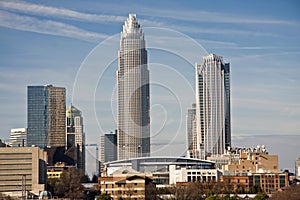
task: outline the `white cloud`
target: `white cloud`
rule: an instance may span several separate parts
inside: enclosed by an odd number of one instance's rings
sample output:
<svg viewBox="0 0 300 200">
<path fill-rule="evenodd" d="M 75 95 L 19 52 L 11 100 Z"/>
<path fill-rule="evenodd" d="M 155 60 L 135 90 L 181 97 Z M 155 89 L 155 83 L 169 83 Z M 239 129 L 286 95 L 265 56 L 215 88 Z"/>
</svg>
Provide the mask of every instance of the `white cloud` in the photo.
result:
<svg viewBox="0 0 300 200">
<path fill-rule="evenodd" d="M 86 31 L 77 27 L 63 23 L 49 20 L 42 20 L 32 17 L 27 16 L 23 16 L 5 11 L 0 11 L 0 26 L 6 27 L 8 28 L 20 30 L 33 32 L 46 34 L 53 35 L 68 37 L 93 42 L 98 42 L 107 37 L 107 35 Z"/>
<path fill-rule="evenodd" d="M 264 24 L 277 25 L 298 26 L 299 24 L 300 23 L 294 21 L 290 21 L 278 19 L 272 19 L 256 18 L 252 16 L 248 17 L 244 17 L 231 15 L 218 12 L 210 12 L 202 10 L 192 11 L 190 10 L 187 12 L 183 10 L 182 11 L 176 10 L 177 11 L 171 10 L 167 10 L 165 9 L 161 10 L 155 9 L 154 11 L 146 8 L 143 8 L 143 14 L 147 14 L 164 17 L 177 20 L 189 21 L 198 22 L 221 23 L 245 24 Z"/>
<path fill-rule="evenodd" d="M 36 4 L 29 3 L 20 1 L 15 2 L 7 1 L 1 1 L 0 3 L 0 7 L 7 10 L 21 12 L 27 14 L 43 16 L 52 17 L 57 17 L 69 19 L 73 19 L 85 21 L 96 22 L 123 22 L 126 18 L 122 16 L 104 15 L 88 14 L 62 8 L 58 8 Z"/>
</svg>

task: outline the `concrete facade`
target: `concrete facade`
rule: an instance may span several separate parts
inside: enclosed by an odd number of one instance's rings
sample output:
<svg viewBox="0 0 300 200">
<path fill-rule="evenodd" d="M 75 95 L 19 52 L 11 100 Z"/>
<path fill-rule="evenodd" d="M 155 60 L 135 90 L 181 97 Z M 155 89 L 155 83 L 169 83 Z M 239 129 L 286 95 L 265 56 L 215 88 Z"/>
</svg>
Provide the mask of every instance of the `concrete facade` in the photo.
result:
<svg viewBox="0 0 300 200">
<path fill-rule="evenodd" d="M 47 159 L 47 153 L 37 147 L 19 147 L 15 148 L 11 147 L 2 147 L 0 150 L 0 192 L 8 195 L 15 196 L 22 196 L 22 191 L 27 193 L 32 193 L 38 195 L 40 191 L 44 191 L 46 182 L 46 177 L 47 165 L 46 167 Z"/>
</svg>

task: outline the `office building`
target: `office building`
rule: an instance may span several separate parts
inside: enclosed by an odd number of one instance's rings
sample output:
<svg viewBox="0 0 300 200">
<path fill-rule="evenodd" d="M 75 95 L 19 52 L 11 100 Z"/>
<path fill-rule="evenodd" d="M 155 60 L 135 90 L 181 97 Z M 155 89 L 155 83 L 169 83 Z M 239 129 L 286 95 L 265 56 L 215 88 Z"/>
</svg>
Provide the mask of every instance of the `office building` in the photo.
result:
<svg viewBox="0 0 300 200">
<path fill-rule="evenodd" d="M 26 142 L 27 132 L 27 128 L 14 128 L 16 129 L 11 129 L 10 136 L 10 146 L 15 147 L 23 147 L 27 145 Z"/>
<path fill-rule="evenodd" d="M 192 105 L 192 108 L 188 109 L 187 120 L 187 137 L 188 145 L 187 156 L 188 158 L 192 158 L 197 157 L 197 129 L 196 112 L 196 105 L 194 102 Z"/>
<path fill-rule="evenodd" d="M 66 109 L 66 139 L 67 143 L 66 147 L 68 151 L 72 148 L 75 148 L 77 153 L 76 158 L 72 158 L 76 161 L 77 168 L 82 169 L 84 174 L 85 172 L 85 135 L 84 130 L 83 119 L 81 111 L 71 104 L 70 107 Z"/>
<path fill-rule="evenodd" d="M 130 14 L 123 26 L 123 31 L 121 32 L 120 47 L 118 54 L 117 86 L 117 113 L 118 151 L 118 159 L 125 159 L 146 156 L 150 156 L 150 118 L 149 103 L 150 99 L 149 92 L 149 72 L 147 64 L 147 52 L 145 48 L 145 43 L 144 34 L 135 14 Z"/>
<path fill-rule="evenodd" d="M 27 146 L 31 146 L 34 145 L 43 148 L 51 146 L 65 146 L 65 136 L 66 130 L 65 120 L 66 116 L 65 99 L 66 93 L 65 88 L 61 87 L 55 87 L 51 85 L 47 85 L 43 86 L 28 86 L 27 95 L 27 126 L 28 130 L 27 135 Z"/>
<path fill-rule="evenodd" d="M 0 150 L 0 193 L 6 194 L 6 195 L 23 197 L 33 195 L 38 195 L 40 191 L 45 190 L 47 167 L 46 165 L 47 161 L 47 153 L 37 147 L 2 147 Z"/>
<path fill-rule="evenodd" d="M 225 175 L 221 177 L 221 182 L 223 182 L 230 185 L 231 186 L 230 188 L 246 192 L 248 192 L 251 187 L 255 186 L 259 186 L 262 190 L 264 192 L 268 194 L 271 194 L 276 192 L 281 189 L 289 186 L 289 184 L 288 173 L 282 173 L 278 172 L 276 173 L 253 173 L 246 175 Z"/>
<path fill-rule="evenodd" d="M 117 132 L 116 130 L 114 134 L 114 132 L 107 133 L 101 136 L 100 146 L 101 152 L 100 154 L 101 158 L 100 160 L 103 162 L 108 162 L 117 160 Z"/>
<path fill-rule="evenodd" d="M 211 53 L 210 55 L 204 56 L 202 63 L 196 65 L 196 100 L 197 134 L 197 149 L 199 153 L 199 157 L 203 159 L 209 156 L 216 155 L 220 155 L 224 153 L 225 149 L 231 145 L 231 136 L 230 113 L 230 63 L 224 63 L 222 57 Z"/>
</svg>

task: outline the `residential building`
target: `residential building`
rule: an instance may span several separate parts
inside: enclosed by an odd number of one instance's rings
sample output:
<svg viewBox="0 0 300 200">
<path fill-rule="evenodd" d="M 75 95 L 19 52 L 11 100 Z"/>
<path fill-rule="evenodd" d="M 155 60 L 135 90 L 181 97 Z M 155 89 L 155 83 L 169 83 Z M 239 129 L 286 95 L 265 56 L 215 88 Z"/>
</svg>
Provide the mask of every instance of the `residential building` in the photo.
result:
<svg viewBox="0 0 300 200">
<path fill-rule="evenodd" d="M 117 130 L 115 132 L 105 133 L 103 136 L 102 134 L 100 144 L 101 146 L 101 161 L 104 162 L 108 162 L 117 160 Z"/>
<path fill-rule="evenodd" d="M 273 173 L 277 173 L 279 172 L 278 165 L 278 155 L 269 155 L 265 146 L 263 145 L 261 146 L 257 146 L 257 148 L 231 148 L 228 152 L 230 159 L 229 158 L 228 164 L 222 166 L 223 173 L 226 175 L 231 175 L 253 173 L 260 173 L 264 172 Z"/>
<path fill-rule="evenodd" d="M 196 105 L 194 102 L 192 105 L 192 108 L 188 109 L 187 120 L 187 138 L 188 144 L 187 157 L 190 158 L 197 158 L 198 153 L 197 148 L 197 129 L 196 110 Z"/>
<path fill-rule="evenodd" d="M 117 86 L 117 117 L 118 159 L 125 159 L 148 156 L 150 155 L 150 108 L 149 104 L 150 100 L 149 87 L 149 72 L 147 64 L 147 52 L 145 46 L 144 34 L 135 14 L 130 14 L 123 26 L 123 31 L 121 32 L 120 47 L 118 54 Z"/>
<path fill-rule="evenodd" d="M 27 128 L 14 128 L 16 129 L 11 129 L 10 136 L 10 146 L 15 147 L 22 147 L 27 146 L 26 142 L 27 134 Z"/>
<path fill-rule="evenodd" d="M 111 176 L 99 177 L 98 180 L 98 187 L 100 192 L 103 193 L 110 194 L 113 200 L 114 199 L 130 199 L 145 200 L 143 199 L 149 200 L 156 199 L 156 189 L 155 184 L 153 184 L 151 179 L 144 174 L 143 174 L 137 173 L 139 174 L 118 174 Z"/>
<path fill-rule="evenodd" d="M 231 146 L 231 131 L 230 108 L 230 63 L 224 63 L 222 57 L 211 53 L 210 55 L 204 56 L 201 64 L 196 64 L 196 100 L 197 134 L 197 147 L 199 158 L 204 159 L 208 156 L 222 155 L 227 147 Z"/>
<path fill-rule="evenodd" d="M 37 147 L 1 147 L 0 150 L 0 193 L 6 194 L 6 195 L 23 197 L 32 194 L 39 195 L 39 192 L 45 190 L 46 178 L 46 173 L 47 153 Z"/>
<path fill-rule="evenodd" d="M 76 149 L 76 158 L 73 159 L 77 161 L 76 162 L 77 168 L 82 169 L 83 173 L 85 173 L 85 135 L 84 130 L 83 119 L 81 111 L 71 104 L 70 107 L 66 109 L 66 138 L 67 144 L 66 146 L 67 150 L 74 148 Z"/>
<path fill-rule="evenodd" d="M 27 146 L 31 146 L 34 145 L 39 147 L 44 148 L 48 146 L 65 146 L 65 138 L 66 128 L 65 121 L 66 111 L 65 104 L 66 100 L 65 99 L 66 93 L 65 88 L 61 87 L 55 87 L 51 85 L 47 85 L 43 86 L 28 86 L 27 91 Z"/>
</svg>

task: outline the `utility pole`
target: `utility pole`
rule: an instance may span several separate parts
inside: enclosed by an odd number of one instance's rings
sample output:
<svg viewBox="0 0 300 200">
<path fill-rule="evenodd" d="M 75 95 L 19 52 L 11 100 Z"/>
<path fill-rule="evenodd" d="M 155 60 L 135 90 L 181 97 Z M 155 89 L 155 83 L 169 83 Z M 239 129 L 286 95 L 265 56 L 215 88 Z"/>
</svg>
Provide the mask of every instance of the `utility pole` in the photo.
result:
<svg viewBox="0 0 300 200">
<path fill-rule="evenodd" d="M 26 200 L 27 199 L 26 192 L 26 175 L 22 175 L 22 200 Z"/>
</svg>

